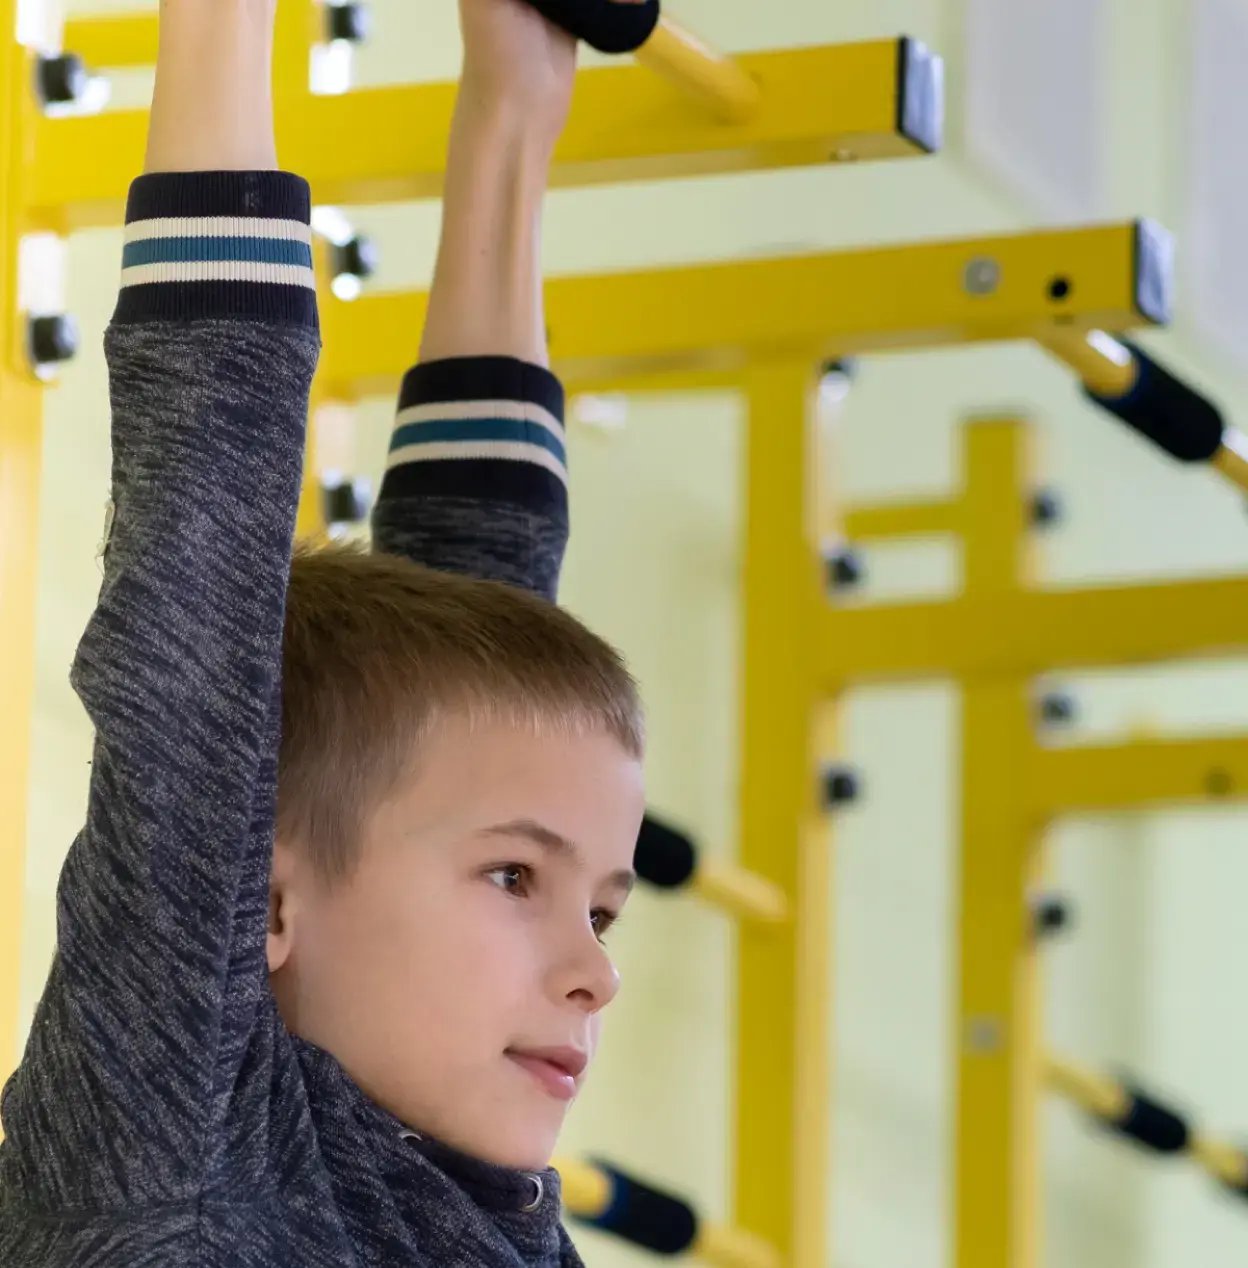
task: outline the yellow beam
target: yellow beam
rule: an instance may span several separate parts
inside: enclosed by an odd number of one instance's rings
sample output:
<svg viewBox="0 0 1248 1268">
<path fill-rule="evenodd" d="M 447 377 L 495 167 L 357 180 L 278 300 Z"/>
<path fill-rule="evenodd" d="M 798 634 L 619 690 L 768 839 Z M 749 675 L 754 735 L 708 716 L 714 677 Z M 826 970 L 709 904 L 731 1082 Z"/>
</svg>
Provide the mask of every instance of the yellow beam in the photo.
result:
<svg viewBox="0 0 1248 1268">
<path fill-rule="evenodd" d="M 635 54 L 638 62 L 672 81 L 704 103 L 724 122 L 744 123 L 758 113 L 762 103 L 762 94 L 759 84 L 735 60 L 714 52 L 691 33 L 665 17 L 660 20 L 651 37 Z"/>
<path fill-rule="evenodd" d="M 818 801 L 814 624 L 809 615 L 821 600 L 821 572 L 816 547 L 808 532 L 804 500 L 817 380 L 816 363 L 796 362 L 754 367 L 743 381 L 749 410 L 743 615 L 743 670 L 740 781 L 741 866 L 777 885 L 787 896 L 793 920 L 782 926 L 743 925 L 739 934 L 736 1037 L 734 1225 L 764 1239 L 790 1268 L 822 1268 L 828 1261 L 825 1211 L 828 1191 L 831 849 Z"/>
<path fill-rule="evenodd" d="M 1030 814 L 1040 819 L 1078 813 L 1134 810 L 1179 803 L 1245 799 L 1248 795 L 1248 735 L 1138 742 L 1035 750 L 1029 759 L 1027 780 Z"/>
<path fill-rule="evenodd" d="M 26 175 L 25 146 L 35 109 L 32 91 L 33 66 L 29 51 L 15 41 L 15 0 L 0 0 L 0 658 L 3 704 L 0 710 L 0 1087 L 16 1066 L 23 900 L 24 895 L 31 718 L 34 692 L 35 615 L 42 410 L 42 387 L 31 371 L 25 353 L 25 317 L 19 309 L 18 265 Z"/>
<path fill-rule="evenodd" d="M 844 517 L 843 526 L 845 537 L 854 542 L 921 536 L 960 535 L 963 531 L 965 518 L 959 502 L 947 500 L 850 507 Z"/>
<path fill-rule="evenodd" d="M 79 55 L 91 69 L 136 69 L 152 67 L 156 64 L 158 45 L 158 21 L 156 13 L 118 13 L 89 17 L 80 16 L 67 19 L 64 26 L 63 45 L 65 51 Z"/>
<path fill-rule="evenodd" d="M 742 54 L 736 62 L 759 86 L 763 104 L 748 121 L 732 126 L 712 118 L 680 88 L 634 65 L 587 69 L 579 78 L 572 117 L 556 153 L 553 184 L 571 186 L 825 164 L 838 158 L 876 159 L 922 155 L 928 150 L 905 134 L 898 104 L 919 91 L 906 78 L 931 74 L 902 53 L 908 41 L 886 41 Z M 283 108 L 279 93 L 278 128 L 283 162 L 310 180 L 317 203 L 338 204 L 409 201 L 440 194 L 455 83 L 361 89 L 339 96 L 305 98 L 296 109 Z M 147 112 L 121 111 L 94 117 L 44 120 L 38 129 L 33 201 L 66 228 L 121 224 L 129 176 L 141 167 Z"/>
<path fill-rule="evenodd" d="M 702 385 L 733 386 L 748 362 L 783 355 L 812 362 L 848 353 L 1036 337 L 1060 321 L 1129 327 L 1167 319 L 1167 314 L 1140 307 L 1140 249 L 1156 232 L 1125 224 L 737 262 L 552 279 L 546 287 L 552 356 L 573 390 L 628 387 L 636 377 L 658 383 L 665 374 L 696 377 Z M 421 292 L 375 295 L 350 304 L 330 302 L 324 315 L 334 388 L 364 395 L 390 393 L 409 364 L 428 303 Z M 1001 284 L 994 294 L 973 294 L 966 288 L 966 277 L 983 259 L 993 259 L 1001 270 Z M 1065 302 L 1054 302 L 1047 293 L 1053 276 L 1069 277 L 1074 287 Z"/>
<path fill-rule="evenodd" d="M 949 601 L 895 604 L 841 610 L 825 607 L 821 613 L 820 676 L 826 690 L 833 692 L 852 679 L 917 678 L 980 673 L 1035 673 L 1057 668 L 1157 662 L 1189 656 L 1212 655 L 1248 646 L 1248 580 L 1234 579 L 1016 593 L 987 600 L 972 596 Z"/>
<path fill-rule="evenodd" d="M 1028 680 L 1015 670 L 969 674 L 962 682 L 962 816 L 958 878 L 958 989 L 955 1018 L 954 1268 L 1039 1268 L 1039 973 L 1026 896 L 1042 869 L 1041 843 L 1024 814 L 1024 758 L 1033 744 L 1031 696 Z M 1024 510 L 1030 485 L 1029 430 L 1020 420 L 1002 419 L 975 423 L 966 432 L 966 593 L 981 602 L 1003 601 L 1030 582 L 1030 550 Z"/>
</svg>

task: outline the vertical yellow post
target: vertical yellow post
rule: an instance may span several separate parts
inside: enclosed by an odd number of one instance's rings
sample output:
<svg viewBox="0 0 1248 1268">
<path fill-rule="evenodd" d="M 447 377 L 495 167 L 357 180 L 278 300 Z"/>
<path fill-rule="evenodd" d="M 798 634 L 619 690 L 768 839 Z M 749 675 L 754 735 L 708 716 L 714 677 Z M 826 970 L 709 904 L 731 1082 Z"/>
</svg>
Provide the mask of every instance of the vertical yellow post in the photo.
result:
<svg viewBox="0 0 1248 1268">
<path fill-rule="evenodd" d="M 25 351 L 26 318 L 19 310 L 18 275 L 19 247 L 24 225 L 24 190 L 35 109 L 32 56 L 16 39 L 15 0 L 0 0 L 0 1086 L 7 1079 L 17 1061 L 17 1033 L 31 713 L 33 702 L 38 509 L 41 447 L 42 387 L 31 371 Z"/>
<path fill-rule="evenodd" d="M 748 924 L 740 930 L 737 1029 L 735 1224 L 771 1242 L 791 1268 L 826 1268 L 826 1226 L 828 1193 L 830 881 L 829 842 L 822 828 L 815 750 L 815 616 L 823 600 L 820 568 L 810 523 L 810 454 L 817 376 L 813 362 L 754 366 L 747 374 L 746 525 L 743 607 L 743 685 L 741 744 L 741 864 L 779 885 L 788 897 L 794 917 L 790 925 L 763 930 Z"/>
<path fill-rule="evenodd" d="M 963 681 L 959 976 L 954 1035 L 956 1044 L 955 1187 L 954 1268 L 1039 1268 L 1038 1115 L 1040 1076 L 1038 977 L 1027 895 L 1039 865 L 1039 843 L 1025 813 L 1021 777 L 1033 738 L 1030 684 L 1026 678 L 985 676 Z M 1029 471 L 1026 425 L 1016 420 L 975 422 L 967 432 L 965 587 L 967 598 L 987 600 L 1023 586 L 1028 579 Z"/>
</svg>

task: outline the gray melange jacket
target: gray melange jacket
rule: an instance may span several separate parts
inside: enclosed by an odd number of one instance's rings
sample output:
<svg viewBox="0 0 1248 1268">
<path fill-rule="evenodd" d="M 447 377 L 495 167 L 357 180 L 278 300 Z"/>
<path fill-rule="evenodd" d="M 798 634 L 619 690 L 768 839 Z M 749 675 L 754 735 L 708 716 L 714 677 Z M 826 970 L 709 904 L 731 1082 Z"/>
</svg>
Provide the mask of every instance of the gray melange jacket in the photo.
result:
<svg viewBox="0 0 1248 1268">
<path fill-rule="evenodd" d="M 268 883 L 274 832 L 283 620 L 311 384 L 321 342 L 311 267 L 308 185 L 290 174 L 257 172 L 143 176 L 131 190 L 120 301 L 105 341 L 111 377 L 114 514 L 101 593 L 70 676 L 96 730 L 86 827 L 71 846 L 57 889 L 57 950 L 21 1064 L 0 1097 L 0 1264 L 5 1268 L 399 1268 L 418 1265 L 580 1265 L 561 1224 L 558 1175 L 543 1172 L 544 1198 L 533 1212 L 534 1177 L 474 1161 L 418 1136 L 366 1097 L 331 1055 L 286 1031 L 269 988 L 265 952 Z M 488 357 L 419 366 L 404 381 L 397 435 L 373 522 L 377 547 L 424 563 L 521 584 L 553 598 L 567 530 L 561 387 L 544 369 Z"/>
</svg>

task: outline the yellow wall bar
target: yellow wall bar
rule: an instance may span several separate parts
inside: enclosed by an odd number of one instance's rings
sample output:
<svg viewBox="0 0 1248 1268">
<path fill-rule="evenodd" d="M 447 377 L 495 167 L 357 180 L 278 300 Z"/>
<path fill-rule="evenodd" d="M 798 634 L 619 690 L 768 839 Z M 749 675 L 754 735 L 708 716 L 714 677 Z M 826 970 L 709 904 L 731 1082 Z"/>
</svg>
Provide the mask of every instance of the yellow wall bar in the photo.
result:
<svg viewBox="0 0 1248 1268">
<path fill-rule="evenodd" d="M 823 1268 L 827 1265 L 830 967 L 830 841 L 820 818 L 814 739 L 814 609 L 822 602 L 820 565 L 806 516 L 813 409 L 819 374 L 813 361 L 756 366 L 744 379 L 749 421 L 745 476 L 747 484 L 743 624 L 743 672 L 740 769 L 742 866 L 769 879 L 787 894 L 794 920 L 788 925 L 764 929 L 744 925 L 739 937 L 736 1042 L 734 1224 L 771 1244 L 790 1268 Z"/>
<path fill-rule="evenodd" d="M 1081 1065 L 1050 1055 L 1045 1061 L 1044 1070 L 1046 1083 L 1052 1092 L 1078 1105 L 1087 1112 L 1099 1118 L 1111 1121 L 1120 1121 L 1129 1110 L 1131 1098 L 1119 1083 Z"/>
<path fill-rule="evenodd" d="M 634 376 L 695 372 L 730 387 L 750 360 L 781 356 L 818 362 L 840 354 L 1030 337 L 1058 320 L 1059 310 L 1048 297 L 1048 283 L 1055 274 L 1073 279 L 1072 295 L 1060 311 L 1075 320 L 1129 327 L 1150 324 L 1152 319 L 1137 307 L 1137 225 L 1129 223 L 725 263 L 551 279 L 546 288 L 552 355 L 572 390 L 626 389 Z M 427 296 L 415 292 L 374 295 L 351 304 L 330 302 L 325 313 L 326 336 L 340 350 L 335 359 L 335 390 L 365 394 L 393 392 L 411 357 L 406 333 L 423 325 Z M 997 260 L 1004 280 L 995 294 L 968 293 L 963 281 L 976 260 Z"/>
<path fill-rule="evenodd" d="M 34 688 L 35 614 L 43 388 L 31 372 L 25 352 L 25 316 L 19 311 L 18 264 L 27 168 L 27 144 L 36 107 L 31 87 L 33 71 L 29 52 L 15 41 L 15 0 L 0 0 L 0 663 L 3 667 L 3 707 L 0 711 L 0 1087 L 16 1067 L 23 898 L 24 893 L 31 721 Z"/>
<path fill-rule="evenodd" d="M 1189 802 L 1248 798 L 1248 735 L 1233 736 L 1163 741 L 1146 740 L 1128 743 L 1036 750 L 1029 756 L 1027 778 L 1029 809 L 1034 819 L 1043 820 L 1064 815 L 1103 811 L 1133 810 Z"/>
<path fill-rule="evenodd" d="M 825 630 L 820 642 L 820 679 L 829 691 L 853 678 L 884 679 L 939 677 L 992 670 L 1041 672 L 1062 667 L 1145 663 L 1189 656 L 1214 655 L 1248 645 L 1248 579 L 1235 578 L 1158 584 L 1019 593 L 989 603 L 972 597 L 929 603 L 907 603 L 855 609 L 825 609 L 819 618 Z"/>
<path fill-rule="evenodd" d="M 590 69 L 579 75 L 574 111 L 554 157 L 553 184 L 573 186 L 827 164 L 836 153 L 852 149 L 859 159 L 917 157 L 927 152 L 899 132 L 897 102 L 903 75 L 899 40 L 742 54 L 736 59 L 743 72 L 759 84 L 763 105 L 747 124 L 725 125 L 687 98 L 683 91 L 641 67 L 624 65 Z M 415 200 L 440 194 L 455 83 L 362 88 L 340 96 L 313 96 L 298 113 L 279 112 L 278 127 L 283 163 L 311 180 L 316 202 L 334 205 Z M 121 225 L 129 173 L 141 169 L 147 112 L 121 111 L 94 117 L 43 120 L 38 129 L 38 163 L 32 196 L 36 205 L 56 214 L 62 227 Z M 411 127 L 393 127 L 395 119 L 418 121 Z M 107 165 L 96 161 L 100 153 L 110 154 Z"/>
<path fill-rule="evenodd" d="M 1119 397 L 1129 392 L 1136 382 L 1138 367 L 1131 352 L 1116 339 L 1102 331 L 1073 330 L 1056 328 L 1044 335 L 1039 341 L 1047 350 L 1074 370 L 1086 387 L 1104 397 Z"/>
<path fill-rule="evenodd" d="M 955 501 L 940 500 L 928 502 L 916 502 L 893 505 L 883 504 L 850 508 L 844 516 L 844 531 L 847 538 L 855 542 L 919 536 L 956 535 L 962 533 L 964 517 L 961 505 Z"/>
<path fill-rule="evenodd" d="M 1025 676 L 988 672 L 962 678 L 962 817 L 959 878 L 958 988 L 955 1020 L 954 1247 L 951 1262 L 957 1268 L 1039 1268 L 1038 1116 L 1039 1062 L 1038 974 L 1026 893 L 1040 869 L 1039 843 L 1024 817 L 1023 759 L 1032 742 L 1031 690 Z M 966 543 L 966 591 L 987 602 L 1015 591 L 1030 579 L 1026 511 L 1030 486 L 1027 425 L 1017 420 L 984 421 L 967 428 Z"/>
<path fill-rule="evenodd" d="M 762 99 L 759 84 L 734 60 L 715 52 L 690 32 L 664 17 L 646 44 L 636 51 L 636 60 L 669 79 L 707 104 L 717 116 L 726 122 L 743 123 L 756 115 L 761 107 Z"/>
<path fill-rule="evenodd" d="M 90 69 L 133 69 L 155 66 L 158 48 L 158 21 L 155 13 L 117 13 L 86 18 L 79 16 L 65 22 L 63 45 L 65 51 L 81 56 Z"/>
</svg>

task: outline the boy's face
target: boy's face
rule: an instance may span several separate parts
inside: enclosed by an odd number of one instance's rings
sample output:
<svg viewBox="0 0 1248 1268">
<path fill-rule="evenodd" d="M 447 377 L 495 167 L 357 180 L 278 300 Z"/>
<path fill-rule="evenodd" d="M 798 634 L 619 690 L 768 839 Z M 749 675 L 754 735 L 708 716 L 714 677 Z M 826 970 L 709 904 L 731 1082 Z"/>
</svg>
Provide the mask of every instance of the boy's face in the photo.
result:
<svg viewBox="0 0 1248 1268">
<path fill-rule="evenodd" d="M 272 985 L 288 1029 L 333 1054 L 368 1096 L 412 1128 L 486 1161 L 521 1170 L 547 1166 L 568 1108 L 586 1073 L 569 1074 L 537 1054 L 594 1057 L 604 1009 L 618 991 L 619 977 L 600 938 L 625 903 L 644 802 L 641 768 L 610 736 L 564 737 L 448 718 L 435 728 L 415 775 L 367 823 L 358 873 L 334 894 L 321 894 L 295 851 L 280 841 L 275 852 L 268 946 Z"/>
</svg>

